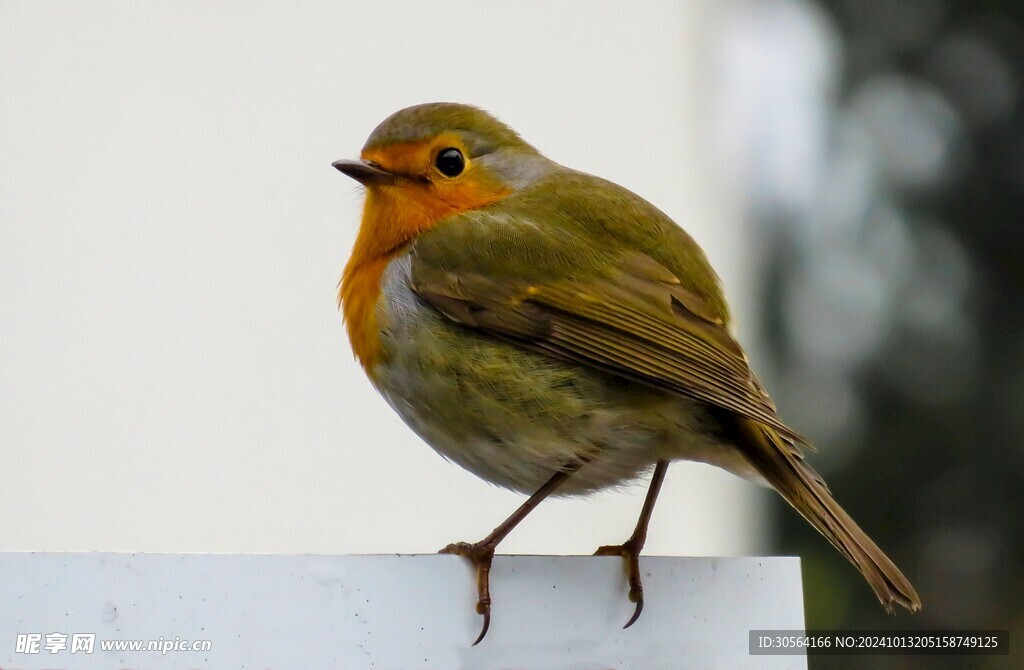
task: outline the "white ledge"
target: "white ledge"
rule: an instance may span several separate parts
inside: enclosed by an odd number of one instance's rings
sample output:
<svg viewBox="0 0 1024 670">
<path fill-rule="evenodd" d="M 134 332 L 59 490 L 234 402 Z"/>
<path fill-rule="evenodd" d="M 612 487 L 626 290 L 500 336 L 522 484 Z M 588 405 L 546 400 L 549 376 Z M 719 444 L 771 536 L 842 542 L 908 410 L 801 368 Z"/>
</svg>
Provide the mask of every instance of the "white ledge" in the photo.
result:
<svg viewBox="0 0 1024 670">
<path fill-rule="evenodd" d="M 457 557 L 430 555 L 226 555 L 74 553 L 0 553 L 0 667 L 76 669 L 106 667 L 249 669 L 275 668 L 490 669 L 568 669 L 807 668 L 804 656 L 749 656 L 748 636 L 750 629 L 802 629 L 804 625 L 799 558 L 705 558 L 641 557 L 646 599 L 644 613 L 631 629 L 621 630 L 630 613 L 621 558 L 606 557 L 499 556 L 495 559 L 491 576 L 494 614 L 490 631 L 480 646 L 470 647 L 482 620 L 474 613 L 475 583 L 470 565 Z M 210 640 L 211 651 L 102 651 L 102 640 L 186 640 Z M 68 648 L 57 652 L 18 653 L 17 635 L 52 633 L 66 634 Z M 94 651 L 70 653 L 72 634 L 95 634 Z"/>
</svg>

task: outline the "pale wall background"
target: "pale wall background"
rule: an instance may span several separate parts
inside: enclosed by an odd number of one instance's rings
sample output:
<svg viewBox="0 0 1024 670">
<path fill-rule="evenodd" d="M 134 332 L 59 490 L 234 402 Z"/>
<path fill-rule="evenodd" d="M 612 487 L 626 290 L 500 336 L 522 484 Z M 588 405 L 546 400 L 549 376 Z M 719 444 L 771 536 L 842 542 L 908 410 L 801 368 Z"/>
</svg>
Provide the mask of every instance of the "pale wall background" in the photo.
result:
<svg viewBox="0 0 1024 670">
<path fill-rule="evenodd" d="M 354 184 L 330 168 L 331 160 L 356 156 L 367 134 L 386 115 L 405 105 L 434 100 L 467 101 L 496 112 L 552 158 L 625 184 L 665 210 L 698 238 L 721 273 L 743 328 L 747 279 L 736 203 L 709 149 L 708 101 L 715 89 L 712 44 L 725 2 L 673 2 L 445 3 L 0 3 L 0 459 L 0 549 L 228 552 L 429 552 L 453 540 L 478 540 L 522 501 L 444 462 L 408 430 L 369 386 L 349 351 L 335 302 L 335 285 L 355 234 L 361 198 Z M 650 554 L 736 554 L 758 550 L 760 534 L 750 485 L 702 465 L 673 466 L 652 526 Z M 641 505 L 643 487 L 584 500 L 547 502 L 502 545 L 505 552 L 590 553 L 597 545 L 626 539 Z"/>
</svg>

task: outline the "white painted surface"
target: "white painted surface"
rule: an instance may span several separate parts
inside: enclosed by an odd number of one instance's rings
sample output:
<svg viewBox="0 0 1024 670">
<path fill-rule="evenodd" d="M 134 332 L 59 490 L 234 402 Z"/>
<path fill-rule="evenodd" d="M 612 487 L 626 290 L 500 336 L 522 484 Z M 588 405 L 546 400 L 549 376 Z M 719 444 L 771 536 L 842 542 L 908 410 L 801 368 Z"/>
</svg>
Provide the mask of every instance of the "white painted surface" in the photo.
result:
<svg viewBox="0 0 1024 670">
<path fill-rule="evenodd" d="M 382 556 L 0 553 L 0 667 L 86 669 L 121 667 L 223 669 L 339 668 L 509 670 L 675 670 L 721 668 L 806 669 L 805 656 L 749 656 L 748 630 L 804 628 L 799 562 L 797 558 L 641 558 L 648 603 L 639 621 L 629 631 L 620 629 L 633 609 L 626 599 L 622 563 L 618 558 L 497 556 L 492 573 L 493 623 L 487 639 L 471 648 L 481 620 L 474 612 L 475 588 L 469 564 L 451 555 Z M 17 634 L 96 634 L 95 652 L 16 653 Z M 211 640 L 210 652 L 102 652 L 101 640 L 175 639 Z"/>
<path fill-rule="evenodd" d="M 725 281 L 741 323 L 745 322 L 743 242 L 734 196 L 709 177 L 704 109 L 715 70 L 706 62 L 723 0 L 529 2 L 272 2 L 77 3 L 38 1 L 0 3 L 0 440 L 0 549 L 299 553 L 430 552 L 456 538 L 481 538 L 523 501 L 443 461 L 408 430 L 371 388 L 351 354 L 335 304 L 335 286 L 355 235 L 360 199 L 354 184 L 330 167 L 332 160 L 355 156 L 375 124 L 400 107 L 431 100 L 469 101 L 495 112 L 554 159 L 617 181 L 650 199 L 702 242 Z M 649 551 L 671 555 L 757 553 L 761 529 L 751 502 L 755 488 L 710 467 L 679 463 L 671 468 L 649 534 Z M 611 492 L 585 501 L 546 501 L 502 546 L 511 553 L 586 553 L 629 536 L 642 503 L 643 482 L 630 497 Z"/>
</svg>

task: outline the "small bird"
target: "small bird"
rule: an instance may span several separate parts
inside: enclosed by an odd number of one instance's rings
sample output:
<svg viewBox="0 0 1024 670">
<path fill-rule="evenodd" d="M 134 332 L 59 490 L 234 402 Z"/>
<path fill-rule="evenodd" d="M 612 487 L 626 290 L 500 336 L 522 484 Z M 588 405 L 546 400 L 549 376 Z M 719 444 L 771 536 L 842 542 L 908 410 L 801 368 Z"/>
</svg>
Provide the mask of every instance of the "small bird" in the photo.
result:
<svg viewBox="0 0 1024 670">
<path fill-rule="evenodd" d="M 408 425 L 440 455 L 490 482 L 531 497 L 481 542 L 451 544 L 440 551 L 465 557 L 475 566 L 482 628 L 475 645 L 487 634 L 491 613 L 489 574 L 495 549 L 505 536 L 548 495 L 583 495 L 633 480 L 653 468 L 651 483 L 635 531 L 623 544 L 598 548 L 597 554 L 624 557 L 633 614 L 626 627 L 638 619 L 645 601 L 638 563 L 651 515 L 670 461 L 701 461 L 773 488 L 859 570 L 889 612 L 895 604 L 916 612 L 922 604 L 910 582 L 832 497 L 824 481 L 805 461 L 800 448 L 808 442 L 780 420 L 774 405 L 730 331 L 730 313 L 717 276 L 696 242 L 658 208 L 619 185 L 554 163 L 486 111 L 463 104 L 433 103 L 404 108 L 384 120 L 369 136 L 358 160 L 339 160 L 332 166 L 365 186 L 365 202 L 358 234 L 340 283 L 339 301 L 353 351 L 374 386 Z"/>
</svg>

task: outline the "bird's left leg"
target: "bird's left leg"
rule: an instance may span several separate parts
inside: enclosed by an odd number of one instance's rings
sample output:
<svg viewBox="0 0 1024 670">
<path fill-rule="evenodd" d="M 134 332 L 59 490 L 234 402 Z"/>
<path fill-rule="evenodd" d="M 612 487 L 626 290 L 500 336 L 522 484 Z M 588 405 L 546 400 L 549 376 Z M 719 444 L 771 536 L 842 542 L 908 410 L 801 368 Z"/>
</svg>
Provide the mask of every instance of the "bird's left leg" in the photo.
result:
<svg viewBox="0 0 1024 670">
<path fill-rule="evenodd" d="M 489 574 L 496 547 L 526 516 L 584 464 L 586 460 L 568 463 L 558 471 L 512 514 L 484 539 L 474 544 L 463 542 L 451 543 L 438 553 L 454 554 L 469 559 L 476 569 L 477 575 L 478 601 L 476 607 L 476 612 L 484 617 L 482 628 L 473 645 L 478 644 L 486 634 L 490 625 L 491 603 L 489 588 Z"/>
<path fill-rule="evenodd" d="M 623 628 L 629 628 L 640 616 L 644 603 L 644 594 L 639 568 L 639 556 L 646 540 L 648 527 L 655 503 L 658 496 L 668 468 L 668 460 L 659 460 L 656 465 L 640 516 L 632 536 L 624 544 L 603 546 L 594 553 L 598 556 L 620 556 L 625 559 L 629 589 L 629 600 L 637 605 L 632 616 Z"/>
</svg>

